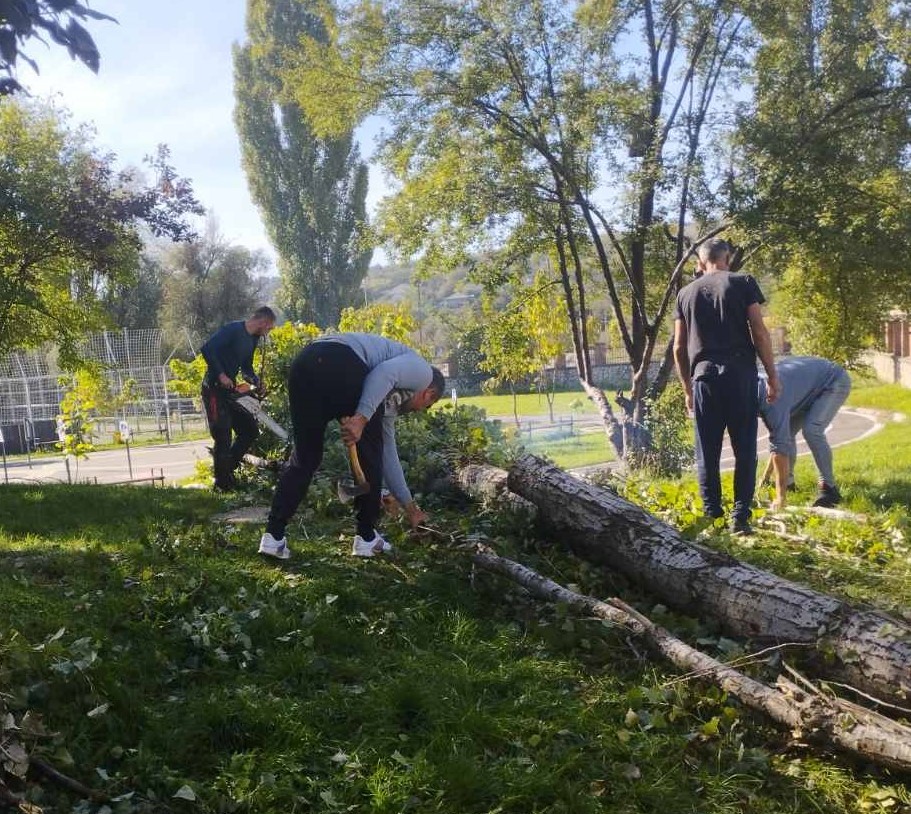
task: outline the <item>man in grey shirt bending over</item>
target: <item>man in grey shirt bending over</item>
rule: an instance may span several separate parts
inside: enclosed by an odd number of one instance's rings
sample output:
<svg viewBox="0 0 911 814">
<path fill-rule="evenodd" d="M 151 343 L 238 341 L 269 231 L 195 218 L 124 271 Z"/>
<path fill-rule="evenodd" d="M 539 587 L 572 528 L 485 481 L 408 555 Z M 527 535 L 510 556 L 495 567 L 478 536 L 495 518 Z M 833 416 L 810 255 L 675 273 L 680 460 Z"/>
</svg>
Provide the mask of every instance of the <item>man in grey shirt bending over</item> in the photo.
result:
<svg viewBox="0 0 911 814">
<path fill-rule="evenodd" d="M 295 449 L 279 481 L 258 552 L 284 560 L 290 557 L 284 528 L 308 490 L 313 475 L 322 460 L 325 429 L 331 420 L 340 420 L 344 443 L 356 446 L 360 463 L 370 487 L 370 492 L 355 499 L 357 530 L 352 549 L 354 556 L 372 557 L 392 549 L 375 528 L 381 506 L 381 487 L 384 483 L 403 508 L 412 528 L 426 521 L 426 515 L 416 504 L 406 483 L 396 447 L 394 419 L 400 414 L 427 409 L 441 397 L 445 388 L 444 375 L 406 345 L 371 334 L 345 333 L 323 337 L 301 349 L 291 364 L 288 386 Z"/>
<path fill-rule="evenodd" d="M 775 475 L 776 496 L 772 506 L 779 509 L 785 505 L 787 489 L 793 485 L 793 475 L 796 458 L 796 434 L 801 430 L 812 454 L 819 474 L 819 487 L 814 506 L 833 507 L 842 500 L 834 476 L 831 449 L 825 436 L 826 429 L 848 396 L 851 386 L 850 378 L 845 370 L 834 363 L 818 357 L 787 357 L 777 362 L 776 366 L 783 388 L 783 395 L 772 404 L 766 401 L 766 380 L 760 379 L 758 397 L 760 415 L 770 434 L 771 459 L 762 480 L 767 480 L 773 470 Z"/>
</svg>

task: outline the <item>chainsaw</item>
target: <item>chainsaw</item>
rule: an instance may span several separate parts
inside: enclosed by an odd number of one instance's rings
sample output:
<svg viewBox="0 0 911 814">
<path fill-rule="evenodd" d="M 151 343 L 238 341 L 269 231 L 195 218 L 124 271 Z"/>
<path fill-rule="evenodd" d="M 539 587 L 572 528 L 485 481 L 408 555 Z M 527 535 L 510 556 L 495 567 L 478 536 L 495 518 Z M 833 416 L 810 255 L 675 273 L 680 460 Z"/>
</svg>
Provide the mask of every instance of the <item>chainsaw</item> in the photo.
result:
<svg viewBox="0 0 911 814">
<path fill-rule="evenodd" d="M 250 415 L 260 424 L 268 429 L 282 441 L 286 442 L 290 439 L 287 430 L 275 421 L 264 409 L 259 399 L 251 388 L 241 385 L 234 391 L 230 391 L 233 402 Z"/>
</svg>

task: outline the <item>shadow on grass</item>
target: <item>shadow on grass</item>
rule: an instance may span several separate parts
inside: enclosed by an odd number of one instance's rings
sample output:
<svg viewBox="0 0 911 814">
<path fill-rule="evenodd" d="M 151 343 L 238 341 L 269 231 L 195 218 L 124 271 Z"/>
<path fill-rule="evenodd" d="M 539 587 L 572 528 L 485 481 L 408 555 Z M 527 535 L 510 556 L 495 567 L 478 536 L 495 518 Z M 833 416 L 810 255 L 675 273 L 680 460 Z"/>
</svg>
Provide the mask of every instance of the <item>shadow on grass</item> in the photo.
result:
<svg viewBox="0 0 911 814">
<path fill-rule="evenodd" d="M 44 485 L 7 485 L 0 487 L 0 533 L 11 537 L 33 535 L 52 540 L 76 536 L 98 539 L 101 543 L 114 536 L 140 534 L 150 523 L 163 517 L 184 518 L 190 521 L 204 521 L 221 506 L 220 500 L 211 493 L 193 490 L 131 486 Z"/>
</svg>

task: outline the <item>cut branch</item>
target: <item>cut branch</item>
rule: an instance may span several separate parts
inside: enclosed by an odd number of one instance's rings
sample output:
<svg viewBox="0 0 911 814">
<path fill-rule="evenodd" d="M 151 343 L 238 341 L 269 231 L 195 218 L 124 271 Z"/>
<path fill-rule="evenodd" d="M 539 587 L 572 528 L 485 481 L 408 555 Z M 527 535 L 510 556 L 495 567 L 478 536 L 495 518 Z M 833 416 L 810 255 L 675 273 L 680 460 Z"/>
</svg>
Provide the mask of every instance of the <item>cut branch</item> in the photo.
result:
<svg viewBox="0 0 911 814">
<path fill-rule="evenodd" d="M 549 602 L 561 602 L 578 612 L 604 620 L 643 639 L 653 652 L 668 660 L 675 666 L 713 683 L 737 698 L 746 706 L 767 716 L 799 737 L 836 747 L 845 752 L 893 769 L 911 771 L 911 728 L 845 700 L 807 691 L 780 677 L 775 688 L 752 678 L 696 649 L 676 637 L 619 599 L 600 600 L 573 592 L 519 563 L 499 557 L 488 549 L 481 548 L 471 556 L 475 565 L 508 578 L 521 585 L 534 596 Z"/>
<path fill-rule="evenodd" d="M 62 773 L 50 764 L 43 760 L 31 756 L 29 762 L 30 766 L 53 782 L 83 797 L 96 802 L 107 802 L 110 798 L 107 794 L 93 789 L 74 779 Z"/>
<path fill-rule="evenodd" d="M 525 454 L 511 468 L 507 481 L 509 489 L 534 503 L 549 526 L 560 532 L 555 539 L 581 556 L 619 571 L 668 605 L 695 616 L 716 619 L 728 632 L 766 644 L 787 641 L 812 644 L 817 655 L 813 668 L 895 705 L 906 705 L 911 693 L 911 626 L 881 612 L 856 608 L 843 601 L 794 583 L 696 543 L 686 542 L 675 529 L 616 494 L 579 480 L 537 457 Z"/>
</svg>

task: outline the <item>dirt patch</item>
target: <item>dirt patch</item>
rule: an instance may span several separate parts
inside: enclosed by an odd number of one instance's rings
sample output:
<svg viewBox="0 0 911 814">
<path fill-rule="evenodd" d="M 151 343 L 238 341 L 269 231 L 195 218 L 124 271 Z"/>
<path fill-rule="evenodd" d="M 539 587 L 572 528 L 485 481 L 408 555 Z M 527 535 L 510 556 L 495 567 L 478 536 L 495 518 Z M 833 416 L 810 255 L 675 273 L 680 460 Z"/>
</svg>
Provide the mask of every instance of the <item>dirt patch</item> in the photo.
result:
<svg viewBox="0 0 911 814">
<path fill-rule="evenodd" d="M 212 516 L 212 521 L 216 523 L 262 524 L 266 522 L 269 513 L 270 507 L 266 506 L 246 506 Z"/>
</svg>

